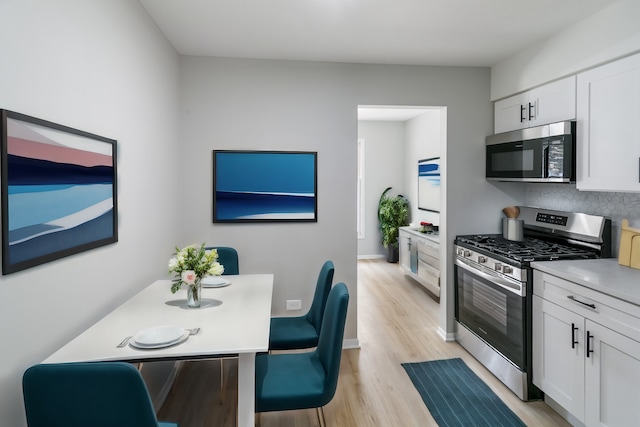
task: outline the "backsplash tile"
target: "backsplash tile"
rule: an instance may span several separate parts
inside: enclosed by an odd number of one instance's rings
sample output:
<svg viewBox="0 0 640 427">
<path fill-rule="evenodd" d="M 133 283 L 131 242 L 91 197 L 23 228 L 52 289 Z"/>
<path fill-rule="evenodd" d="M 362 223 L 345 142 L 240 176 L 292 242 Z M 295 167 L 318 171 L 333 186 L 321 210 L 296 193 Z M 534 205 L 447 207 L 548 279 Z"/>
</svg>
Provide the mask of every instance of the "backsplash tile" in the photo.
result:
<svg viewBox="0 0 640 427">
<path fill-rule="evenodd" d="M 613 256 L 617 257 L 618 253 L 621 221 L 628 218 L 631 227 L 640 228 L 640 194 L 634 193 L 592 192 L 579 191 L 574 184 L 526 183 L 525 188 L 525 205 L 557 210 L 607 216 L 612 219 L 612 248 Z"/>
</svg>

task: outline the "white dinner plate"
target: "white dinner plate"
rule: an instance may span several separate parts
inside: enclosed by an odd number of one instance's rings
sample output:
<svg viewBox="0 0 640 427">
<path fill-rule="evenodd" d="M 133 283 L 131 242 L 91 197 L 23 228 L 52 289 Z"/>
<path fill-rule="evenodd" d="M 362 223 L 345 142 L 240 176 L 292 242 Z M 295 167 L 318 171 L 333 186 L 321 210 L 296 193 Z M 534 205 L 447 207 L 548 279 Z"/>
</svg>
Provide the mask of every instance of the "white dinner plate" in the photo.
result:
<svg viewBox="0 0 640 427">
<path fill-rule="evenodd" d="M 203 288 L 215 288 L 227 286 L 231 284 L 231 282 L 219 276 L 208 276 L 203 278 L 201 282 Z"/>
<path fill-rule="evenodd" d="M 168 325 L 163 325 L 144 329 L 136 333 L 130 341 L 137 345 L 148 347 L 148 346 L 167 345 L 171 345 L 178 341 L 185 333 L 185 329 L 176 326 Z"/>
<path fill-rule="evenodd" d="M 170 347 L 181 343 L 187 340 L 190 335 L 189 331 L 186 329 L 182 336 L 181 336 L 175 340 L 166 343 L 158 344 L 154 344 L 146 345 L 138 343 L 132 339 L 129 344 L 134 347 L 141 349 L 156 349 Z"/>
</svg>

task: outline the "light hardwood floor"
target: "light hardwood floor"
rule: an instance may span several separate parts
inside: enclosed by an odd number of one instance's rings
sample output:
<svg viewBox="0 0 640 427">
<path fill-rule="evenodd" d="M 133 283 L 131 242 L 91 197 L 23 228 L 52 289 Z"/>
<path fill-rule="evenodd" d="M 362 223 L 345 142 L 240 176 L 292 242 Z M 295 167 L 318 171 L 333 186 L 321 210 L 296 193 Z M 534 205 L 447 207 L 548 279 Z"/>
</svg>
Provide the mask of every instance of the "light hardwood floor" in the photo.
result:
<svg viewBox="0 0 640 427">
<path fill-rule="evenodd" d="M 358 335 L 360 349 L 343 350 L 340 378 L 335 398 L 323 409 L 328 426 L 403 426 L 437 426 L 400 363 L 461 357 L 528 426 L 569 426 L 569 424 L 543 402 L 522 402 L 516 396 L 455 342 L 446 342 L 437 334 L 438 322 L 438 304 L 423 287 L 402 275 L 397 264 L 391 264 L 383 260 L 360 260 L 358 264 Z M 178 422 L 181 427 L 223 427 L 235 425 L 237 366 L 235 360 L 225 360 L 225 390 L 220 394 L 220 361 L 185 362 L 167 399 L 157 415 L 160 420 Z M 262 427 L 317 426 L 318 422 L 314 410 L 299 410 L 264 414 L 260 415 Z"/>
</svg>

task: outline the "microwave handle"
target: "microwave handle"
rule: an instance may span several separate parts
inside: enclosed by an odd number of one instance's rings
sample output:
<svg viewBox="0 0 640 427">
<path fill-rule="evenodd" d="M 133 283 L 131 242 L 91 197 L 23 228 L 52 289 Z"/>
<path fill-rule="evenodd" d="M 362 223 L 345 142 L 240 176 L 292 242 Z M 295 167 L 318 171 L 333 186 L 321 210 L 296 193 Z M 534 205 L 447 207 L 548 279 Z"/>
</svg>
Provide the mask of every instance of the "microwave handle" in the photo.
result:
<svg viewBox="0 0 640 427">
<path fill-rule="evenodd" d="M 543 156 L 543 177 L 545 178 L 549 178 L 549 149 L 548 145 L 545 145 L 543 149 L 542 158 Z"/>
</svg>

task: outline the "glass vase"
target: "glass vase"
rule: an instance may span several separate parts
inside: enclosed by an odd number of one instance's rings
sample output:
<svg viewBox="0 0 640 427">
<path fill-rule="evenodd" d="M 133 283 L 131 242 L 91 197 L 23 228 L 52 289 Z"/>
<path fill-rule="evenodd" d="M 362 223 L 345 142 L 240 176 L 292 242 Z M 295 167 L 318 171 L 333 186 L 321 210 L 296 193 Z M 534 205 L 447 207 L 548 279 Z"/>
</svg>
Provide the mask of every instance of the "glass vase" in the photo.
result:
<svg viewBox="0 0 640 427">
<path fill-rule="evenodd" d="M 197 280 L 193 285 L 187 285 L 187 304 L 188 308 L 199 308 L 201 304 L 202 288 L 201 281 Z"/>
</svg>

